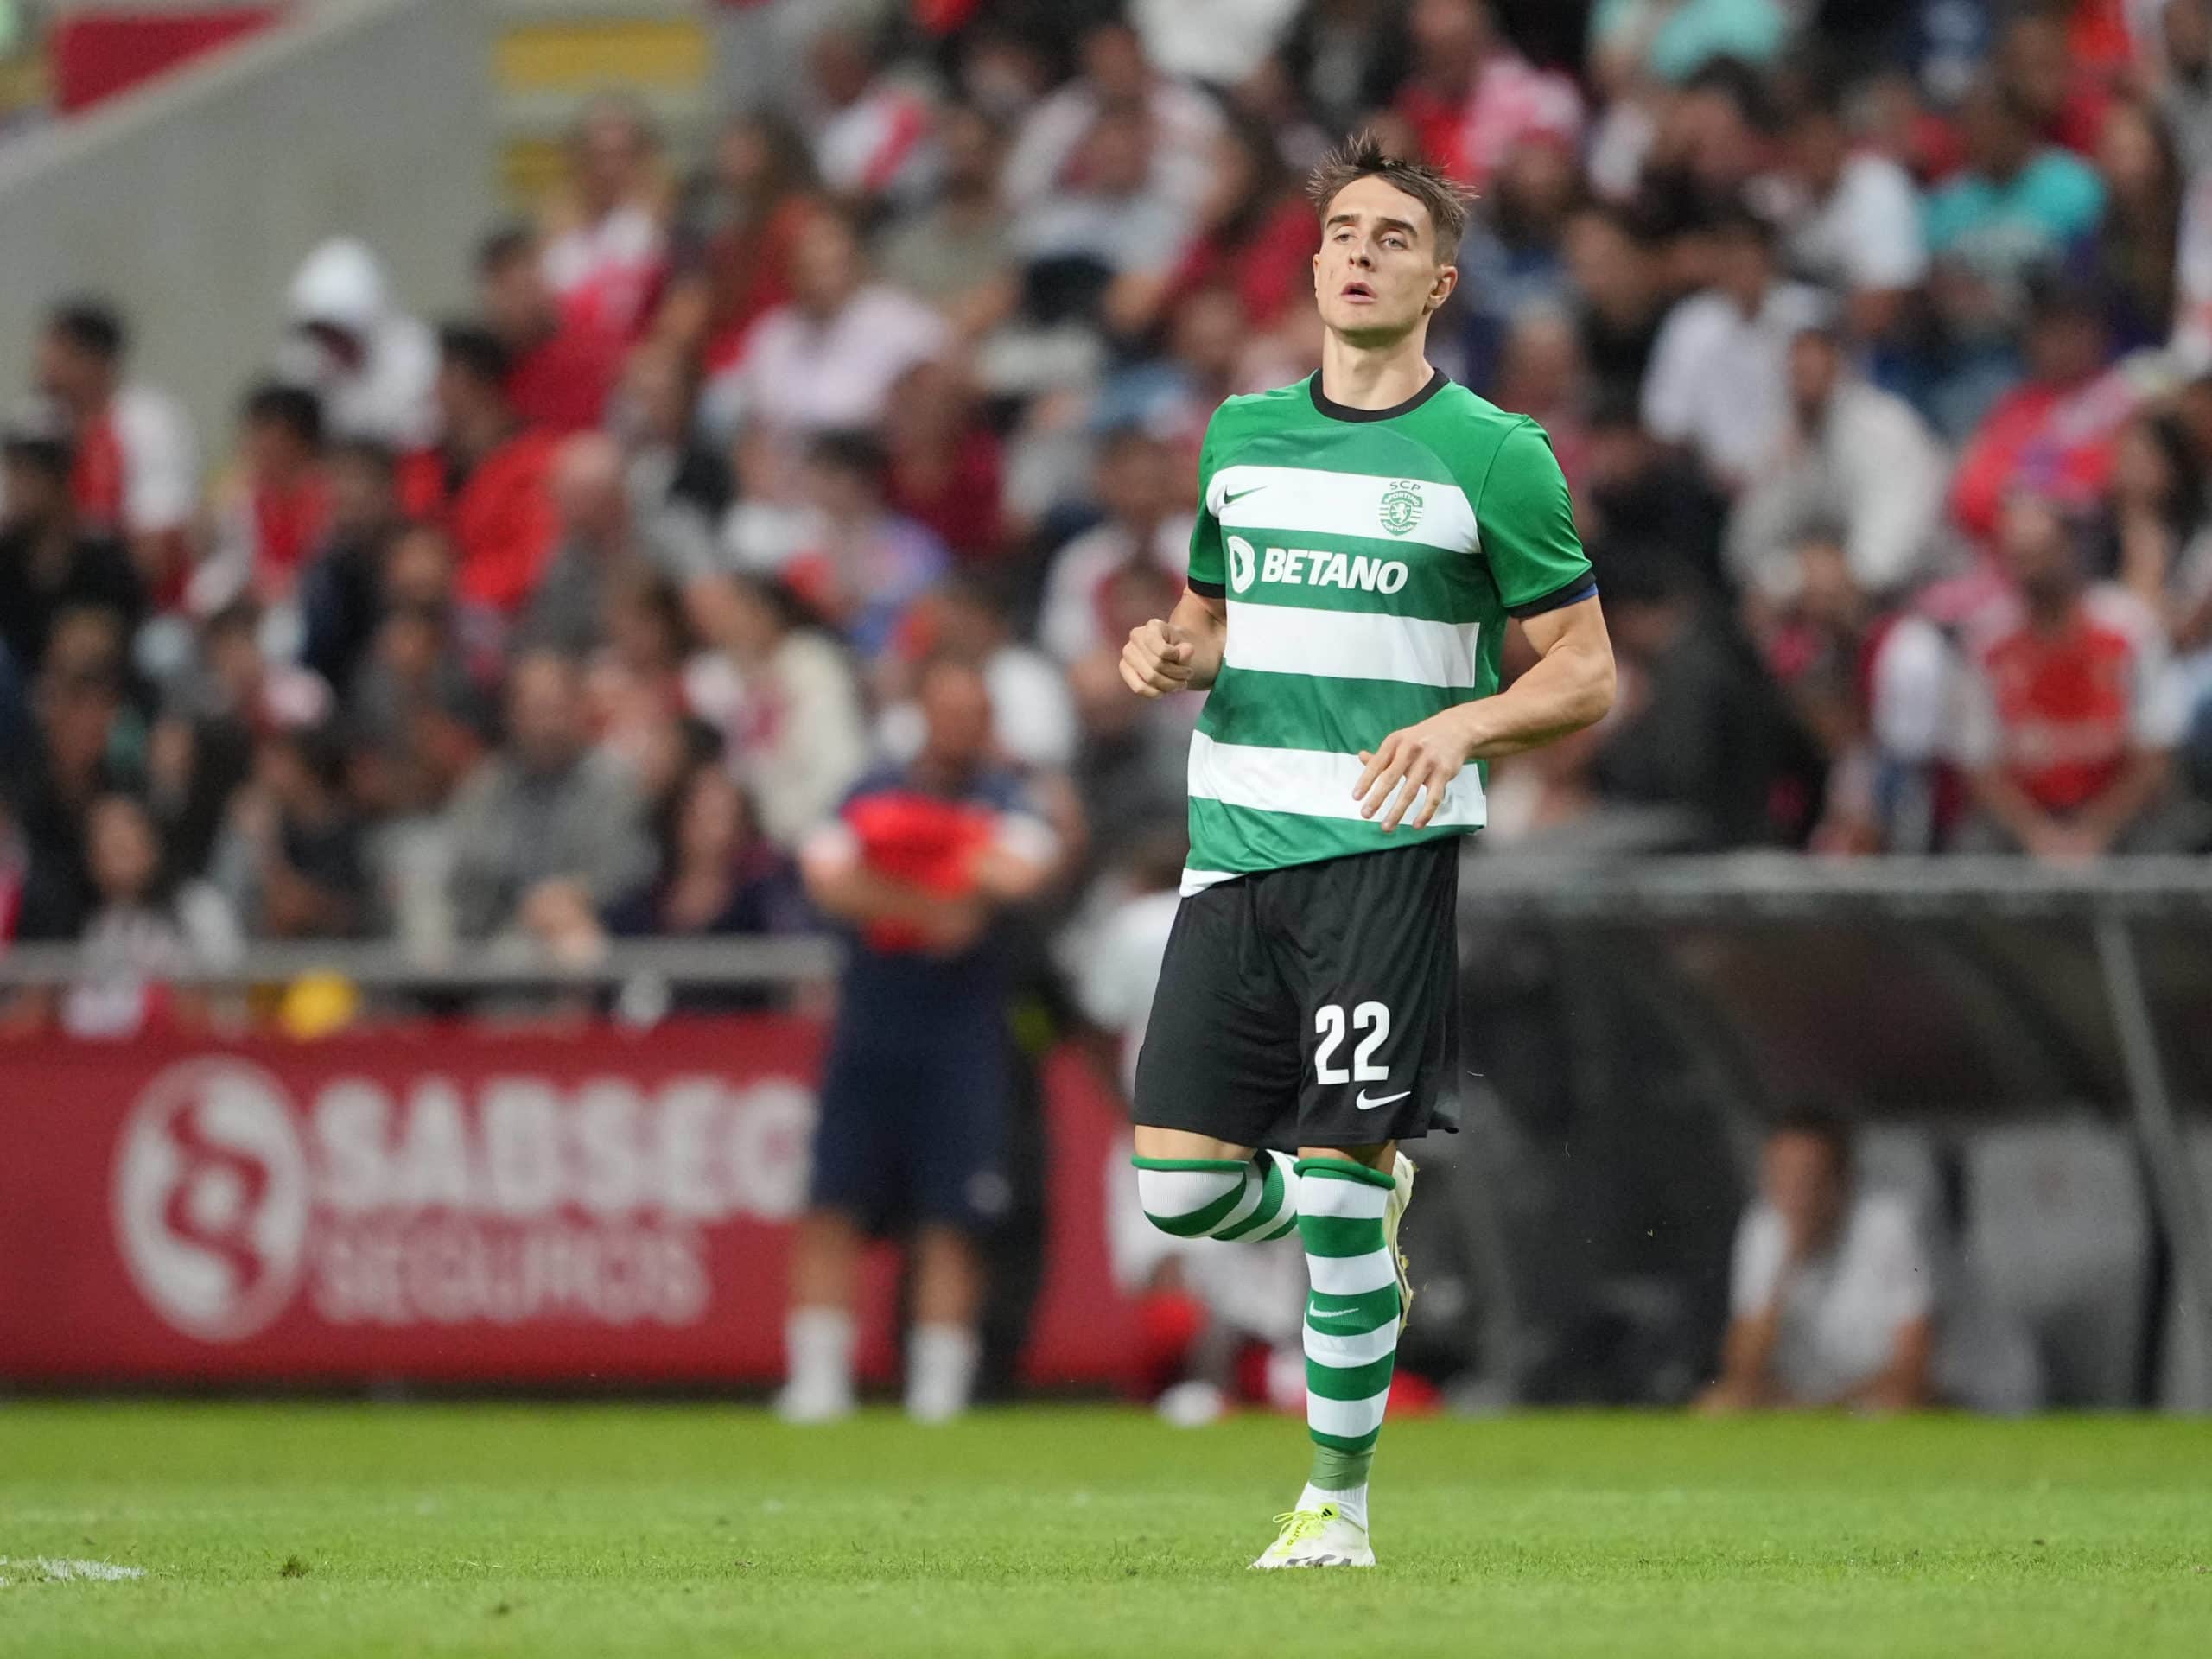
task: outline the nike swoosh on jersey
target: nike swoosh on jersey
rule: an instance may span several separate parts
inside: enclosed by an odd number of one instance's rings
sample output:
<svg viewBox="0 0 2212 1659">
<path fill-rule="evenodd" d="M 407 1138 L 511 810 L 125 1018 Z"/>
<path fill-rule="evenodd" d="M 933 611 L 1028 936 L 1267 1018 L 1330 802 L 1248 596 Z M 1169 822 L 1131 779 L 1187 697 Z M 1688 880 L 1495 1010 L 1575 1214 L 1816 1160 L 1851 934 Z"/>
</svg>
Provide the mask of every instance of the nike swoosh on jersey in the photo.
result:
<svg viewBox="0 0 2212 1659">
<path fill-rule="evenodd" d="M 1232 493 L 1225 493 L 1223 499 L 1223 504 L 1225 507 L 1266 486 L 1254 486 Z"/>
<path fill-rule="evenodd" d="M 1356 1106 L 1357 1109 L 1365 1110 L 1374 1109 L 1408 1096 L 1412 1091 L 1408 1090 L 1370 1100 L 1363 1090 L 1356 1097 Z"/>
</svg>

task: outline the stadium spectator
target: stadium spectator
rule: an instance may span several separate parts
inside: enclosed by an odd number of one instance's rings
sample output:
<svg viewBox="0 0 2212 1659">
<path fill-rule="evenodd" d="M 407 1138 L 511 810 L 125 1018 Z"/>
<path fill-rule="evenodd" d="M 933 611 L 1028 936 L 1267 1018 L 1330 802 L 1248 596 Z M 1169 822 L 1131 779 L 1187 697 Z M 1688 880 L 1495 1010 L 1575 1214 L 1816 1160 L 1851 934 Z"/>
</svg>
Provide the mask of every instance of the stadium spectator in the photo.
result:
<svg viewBox="0 0 2212 1659">
<path fill-rule="evenodd" d="M 794 129 L 772 116 L 741 115 L 721 129 L 707 175 L 694 186 L 679 225 L 668 289 L 656 327 L 661 339 L 713 377 L 730 368 L 742 357 L 752 327 L 762 315 L 791 299 L 797 245 L 818 203 L 807 147 Z"/>
<path fill-rule="evenodd" d="M 2029 377 L 1993 405 L 1961 450 L 1950 492 L 1950 511 L 1962 530 L 1984 543 L 1994 534 L 2004 500 L 2020 486 L 2086 502 L 2108 484 L 2115 441 L 2139 400 L 2137 391 L 2125 367 L 2107 371 L 2111 338 L 2095 292 L 2070 280 L 2054 278 L 2037 283 L 2024 344 Z"/>
<path fill-rule="evenodd" d="M 362 826 L 348 797 L 346 749 L 335 727 L 326 725 L 269 732 L 255 746 L 251 777 L 231 797 L 225 830 L 213 856 L 210 878 L 246 937 L 300 939 L 356 937 L 371 931 L 373 919 Z"/>
<path fill-rule="evenodd" d="M 2104 118 L 2095 155 L 2099 175 L 2108 188 L 2103 221 L 2085 262 L 2093 268 L 2094 281 L 2107 298 L 2107 315 L 2121 351 L 2159 346 L 2171 333 L 2176 319 L 2178 250 L 2184 181 L 2171 142 L 2149 107 L 2132 102 L 2113 103 Z"/>
<path fill-rule="evenodd" d="M 1929 1259 L 1908 1205 L 1894 1196 L 1860 1186 L 1854 1176 L 1849 1138 L 1837 1122 L 1809 1114 L 1788 1119 L 1770 1133 L 1761 1154 L 1758 1197 L 1738 1230 L 1730 1279 L 1730 1318 L 1719 1377 L 1700 1398 L 1700 1408 L 1713 1414 L 1771 1408 L 1847 1406 L 1872 1412 L 1910 1412 L 1931 1403 L 1930 1370 L 1935 1344 L 1935 1284 Z"/>
<path fill-rule="evenodd" d="M 1853 374 L 1833 324 L 1824 322 L 1802 329 L 1789 345 L 1789 415 L 1785 443 L 1777 461 L 1740 496 L 1730 518 L 1727 555 L 1734 578 L 1765 606 L 1787 606 L 1803 585 L 1799 550 L 1812 542 L 1839 546 L 1850 583 L 1868 597 L 1885 598 L 1900 592 L 1929 568 L 1947 483 L 1946 459 L 1910 404 Z"/>
<path fill-rule="evenodd" d="M 100 299 L 78 297 L 53 308 L 37 346 L 37 389 L 57 405 L 67 427 L 72 459 L 71 491 L 81 523 L 94 531 L 118 537 L 128 549 L 148 591 L 159 598 L 169 598 L 186 571 L 188 527 L 194 510 L 198 463 L 192 434 L 181 409 L 168 395 L 124 378 L 130 340 L 121 315 Z"/>
<path fill-rule="evenodd" d="M 786 1337 L 787 1383 L 777 1406 L 787 1421 L 829 1421 L 852 1410 L 858 1271 L 863 1239 L 912 1226 L 914 1292 L 906 1377 L 906 1408 L 916 1420 L 940 1422 L 965 1410 L 975 1382 L 982 1274 L 976 1243 L 1007 1210 L 1011 1192 L 1005 1164 L 1012 1078 L 1007 1007 L 1010 986 L 1000 913 L 1035 896 L 1053 874 L 1060 854 L 1054 831 L 1025 804 L 1017 783 L 991 764 L 991 702 L 980 672 L 949 659 L 932 664 L 918 687 L 926 736 L 913 761 L 863 779 L 833 822 L 808 838 L 801 868 L 813 901 L 854 934 L 822 1090 L 810 1207 L 794 1243 Z"/>
<path fill-rule="evenodd" d="M 1585 113 L 1580 93 L 1569 76 L 1536 68 L 1502 36 L 1488 0 L 1414 0 L 1409 16 L 1411 73 L 1397 100 L 1397 113 L 1411 126 L 1424 156 L 1476 191 L 1483 190 L 1516 147 L 1533 139 L 1550 139 L 1573 149 L 1580 143 Z"/>
<path fill-rule="evenodd" d="M 919 653 L 923 664 L 944 655 L 979 668 L 991 697 L 996 758 L 1024 774 L 1064 771 L 1074 760 L 1077 737 L 1077 716 L 1064 671 L 1048 655 L 1016 638 L 1006 606 L 981 580 L 957 575 L 918 603 L 901 645 Z M 876 729 L 877 748 L 891 759 L 908 760 L 918 750 L 924 735 L 922 714 L 907 685 L 900 685 L 899 696 L 887 700 Z"/>
<path fill-rule="evenodd" d="M 613 440 L 594 434 L 569 439 L 554 465 L 552 487 L 560 528 L 555 550 L 536 581 L 518 625 L 518 644 L 551 650 L 581 660 L 606 642 L 613 594 L 626 576 L 657 566 L 656 550 L 638 531 L 631 515 L 621 452 Z"/>
<path fill-rule="evenodd" d="M 86 813 L 85 863 L 99 902 L 83 928 L 78 975 L 60 994 L 55 1012 L 60 1029 L 73 1039 L 117 1039 L 132 1037 L 147 1028 L 194 1024 L 205 1015 L 204 997 L 172 982 L 173 976 L 193 966 L 224 966 L 236 960 L 241 948 L 236 925 L 219 895 L 201 881 L 179 879 L 165 860 L 157 830 L 143 802 L 130 794 L 109 793 L 92 802 Z"/>
<path fill-rule="evenodd" d="M 330 509 L 327 481 L 322 470 L 323 426 L 321 403 L 311 391 L 270 381 L 250 391 L 242 408 L 238 465 L 217 497 L 212 546 L 193 573 L 187 594 L 188 608 L 202 616 L 245 596 L 265 607 L 290 601 L 306 564 L 325 537 Z"/>
<path fill-rule="evenodd" d="M 1894 159 L 1855 144 L 1845 112 L 1841 86 L 1807 76 L 1787 122 L 1781 174 L 1796 196 L 1785 243 L 1789 260 L 1799 276 L 1845 296 L 1845 318 L 1850 336 L 1863 341 L 1888 341 L 1896 336 L 1914 290 L 1925 280 L 1929 264 L 1919 194 L 1911 176 Z"/>
<path fill-rule="evenodd" d="M 816 173 L 825 188 L 846 205 L 865 208 L 887 200 L 912 200 L 929 187 L 937 170 L 931 109 L 921 89 L 896 75 L 881 72 L 864 33 L 833 16 L 828 23 L 817 23 L 806 48 L 807 101 Z"/>
<path fill-rule="evenodd" d="M 772 568 L 815 613 L 830 625 L 867 660 L 875 659 L 892 645 L 893 631 L 913 601 L 933 585 L 948 567 L 946 550 L 925 527 L 891 511 L 887 499 L 888 460 L 880 444 L 867 432 L 825 432 L 810 444 L 804 469 L 804 492 L 811 511 L 806 535 Z"/>
<path fill-rule="evenodd" d="M 2018 315 L 2019 297 L 2030 276 L 2062 261 L 2095 228 L 2105 205 L 2106 188 L 2097 174 L 2077 156 L 2039 140 L 2033 115 L 2007 86 L 1986 79 L 1969 92 L 1959 117 L 1967 165 L 1959 175 L 1934 192 L 1927 200 L 1925 229 L 1930 252 L 1953 276 L 1976 289 L 1975 311 Z"/>
<path fill-rule="evenodd" d="M 438 412 L 435 394 L 439 355 L 436 336 L 425 324 L 397 308 L 390 296 L 383 271 L 372 251 L 358 240 L 340 238 L 321 244 L 301 266 L 289 289 L 289 330 L 276 361 L 278 378 L 315 391 L 322 401 L 327 432 L 334 439 L 374 442 L 405 456 L 425 448 L 437 438 Z"/>
<path fill-rule="evenodd" d="M 626 456 L 626 479 L 632 512 L 640 524 L 683 546 L 670 554 L 704 564 L 715 561 L 714 537 L 734 497 L 735 483 L 728 458 L 700 437 L 695 423 L 697 382 L 687 359 L 664 345 L 645 345 L 633 350 L 626 365 L 610 415 L 608 428 L 622 444 Z"/>
<path fill-rule="evenodd" d="M 374 443 L 355 441 L 334 446 L 323 464 L 328 511 L 323 537 L 299 581 L 298 595 L 302 625 L 301 662 L 329 684 L 342 704 L 348 702 L 356 675 L 374 635 L 382 608 L 385 556 L 403 526 L 397 465 L 389 451 Z"/>
<path fill-rule="evenodd" d="M 787 850 L 831 813 L 869 759 L 859 690 L 848 659 L 785 585 L 761 578 L 712 576 L 692 582 L 685 593 L 686 614 L 709 652 L 686 669 L 688 702 L 724 734 L 724 751 L 734 778 L 757 804 L 762 827 L 773 842 Z"/>
<path fill-rule="evenodd" d="M 900 289 L 868 282 L 857 232 L 850 222 L 831 213 L 810 216 L 794 244 L 791 270 L 792 299 L 762 315 L 750 331 L 742 358 L 711 382 L 706 396 L 711 423 L 728 430 L 745 423 L 800 438 L 827 430 L 872 426 L 881 417 L 892 385 L 914 364 L 941 354 L 948 340 L 947 326 L 938 312 Z"/>
<path fill-rule="evenodd" d="M 537 233 L 524 226 L 510 226 L 488 237 L 479 250 L 476 266 L 480 306 L 487 325 L 508 352 L 511 365 L 507 390 L 518 416 L 529 426 L 564 435 L 600 426 L 622 362 L 623 338 L 607 328 L 566 316 L 545 276 L 543 254 Z"/>
<path fill-rule="evenodd" d="M 645 112 L 623 99 L 602 96 L 584 111 L 570 130 L 568 143 L 569 176 L 547 207 L 548 238 L 543 253 L 544 275 L 570 327 L 631 338 L 645 325 L 666 284 L 667 250 L 658 138 Z"/>
<path fill-rule="evenodd" d="M 1780 760 L 1772 695 L 1739 643 L 1715 614 L 1691 573 L 1660 549 L 1620 553 L 1602 565 L 1611 636 L 1624 671 L 1623 693 L 1590 763 L 1598 800 L 1630 841 L 1654 849 L 1716 849 L 1770 840 L 1769 798 Z"/>
<path fill-rule="evenodd" d="M 1028 109 L 1006 160 L 1001 179 L 1006 201 L 1017 216 L 1027 214 L 1057 194 L 1081 184 L 1085 149 L 1103 115 L 1116 108 L 1132 117 L 1124 134 L 1143 134 L 1143 144 L 1161 200 L 1185 216 L 1195 213 L 1209 190 L 1214 141 L 1224 121 L 1216 102 L 1188 82 L 1159 71 L 1147 60 L 1141 38 L 1127 22 L 1109 20 L 1094 22 L 1083 32 L 1078 45 L 1078 73 Z"/>
<path fill-rule="evenodd" d="M 1787 41 L 1790 21 L 1785 8 L 1770 0 L 1600 0 L 1591 21 L 1592 68 L 1600 79 L 1619 86 L 1646 79 L 1667 85 L 1681 85 L 1714 60 L 1724 59 L 1761 66 L 1773 62 Z"/>
<path fill-rule="evenodd" d="M 127 635 L 146 613 L 144 593 L 138 569 L 120 541 L 84 528 L 71 482 L 75 458 L 67 429 L 59 420 L 35 416 L 11 423 L 0 436 L 0 640 L 16 671 L 28 678 L 39 673 L 54 625 L 67 613 L 90 607 L 111 613 Z"/>
<path fill-rule="evenodd" d="M 2186 809 L 2177 821 L 2170 794 L 2172 751 L 2183 735 L 2186 709 L 2158 620 L 2138 600 L 2117 588 L 2088 583 L 2075 527 L 2045 500 L 2016 495 L 2004 508 L 1998 545 L 2012 590 L 1974 617 L 1967 641 L 1967 671 L 1955 741 L 1979 816 L 1961 832 L 1961 843 L 1982 849 L 2024 851 L 2053 861 L 2087 860 L 2121 845 L 2180 851 L 2202 827 Z"/>
<path fill-rule="evenodd" d="M 1150 106 L 1139 101 L 1109 102 L 1101 107 L 1071 162 L 1072 181 L 1018 211 L 1012 230 L 1012 244 L 1032 286 L 1049 279 L 1086 294 L 1093 285 L 1108 315 L 1127 323 L 1141 316 L 1140 307 L 1126 299 L 1116 308 L 1109 289 L 1119 278 L 1134 277 L 1153 289 L 1166 281 L 1194 225 L 1194 207 L 1174 191 L 1154 155 L 1160 140 Z"/>
<path fill-rule="evenodd" d="M 522 608 L 539 580 L 559 530 L 550 482 L 558 440 L 523 425 L 508 390 L 511 365 L 505 348 L 491 332 L 471 325 L 452 325 L 442 331 L 437 393 L 444 435 L 437 455 L 438 475 L 420 484 L 442 503 L 458 557 L 458 589 L 463 596 L 508 615 Z"/>
<path fill-rule="evenodd" d="M 1593 380 L 1594 398 L 1632 404 L 1640 392 L 1667 307 L 1663 275 L 1652 245 L 1631 217 L 1615 207 L 1597 204 L 1581 207 L 1566 226 L 1562 246 L 1573 300 L 1578 309 L 1583 354 Z"/>
<path fill-rule="evenodd" d="M 1788 426 L 1788 348 L 1800 329 L 1820 316 L 1822 303 L 1815 290 L 1778 277 L 1770 227 L 1745 209 L 1731 214 L 1713 228 L 1715 283 L 1679 302 L 1661 327 L 1643 390 L 1643 418 L 1656 436 L 1689 449 L 1723 488 L 1732 493 L 1761 472 L 1773 458 Z"/>
<path fill-rule="evenodd" d="M 1121 571 L 1138 571 L 1160 593 L 1170 594 L 1178 587 L 1188 556 L 1191 516 L 1175 510 L 1180 494 L 1166 445 L 1140 427 L 1126 427 L 1108 435 L 1095 473 L 1094 493 L 1104 520 L 1061 547 L 1050 562 L 1038 629 L 1040 643 L 1064 663 L 1075 663 L 1112 638 L 1104 632 L 1101 589 Z"/>
<path fill-rule="evenodd" d="M 944 113 L 938 127 L 944 171 L 936 191 L 888 226 L 879 245 L 878 264 L 887 281 L 939 308 L 963 338 L 975 338 L 1002 316 L 1011 304 L 1012 221 L 1001 197 L 999 180 L 1005 147 L 999 129 L 978 109 L 957 104 Z"/>
<path fill-rule="evenodd" d="M 916 364 L 898 381 L 886 414 L 885 435 L 888 454 L 888 503 L 898 513 L 927 529 L 963 563 L 988 563 L 1004 553 L 1007 532 L 1003 512 L 1003 463 L 1000 440 L 976 414 L 973 389 L 952 364 L 934 360 Z"/>
<path fill-rule="evenodd" d="M 609 916 L 610 931 L 619 934 L 684 937 L 755 936 L 803 931 L 815 921 L 790 858 L 764 839 L 749 802 L 722 766 L 711 759 L 695 765 L 682 777 L 660 829 L 659 874 L 652 885 L 615 906 Z M 758 1004 L 757 995 L 733 1002 L 726 995 L 705 999 L 687 996 L 678 1000 L 689 1010 Z"/>
<path fill-rule="evenodd" d="M 2185 178 L 2192 182 L 2212 174 L 2212 8 L 2203 0 L 2167 0 L 2160 10 L 2158 45 L 2162 48 L 2164 73 L 2157 92 L 2157 110 Z"/>
<path fill-rule="evenodd" d="M 572 660 L 556 652 L 536 649 L 523 655 L 511 671 L 506 706 L 507 743 L 465 783 L 446 814 L 453 860 L 449 901 L 462 938 L 528 938 L 561 961 L 587 957 L 602 944 L 601 914 L 651 877 L 653 854 L 634 785 L 587 745 L 580 671 Z"/>
</svg>

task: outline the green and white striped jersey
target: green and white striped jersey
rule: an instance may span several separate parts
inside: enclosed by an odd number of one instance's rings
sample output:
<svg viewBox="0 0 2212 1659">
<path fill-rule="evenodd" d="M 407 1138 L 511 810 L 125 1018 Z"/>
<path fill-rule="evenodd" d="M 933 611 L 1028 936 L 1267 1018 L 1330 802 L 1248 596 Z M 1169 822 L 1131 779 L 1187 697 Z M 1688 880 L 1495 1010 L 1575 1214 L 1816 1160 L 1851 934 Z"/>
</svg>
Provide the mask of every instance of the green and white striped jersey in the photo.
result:
<svg viewBox="0 0 2212 1659">
<path fill-rule="evenodd" d="M 1200 461 L 1201 505 L 1192 537 L 1188 579 L 1194 592 L 1228 601 L 1225 656 L 1193 735 L 1188 768 L 1191 852 L 1184 893 L 1239 874 L 1468 832 L 1484 823 L 1484 766 L 1463 771 L 1427 830 L 1385 835 L 1353 799 L 1362 749 L 1372 750 L 1391 732 L 1497 690 L 1503 625 L 1595 593 L 1561 472 L 1542 429 L 1457 386 L 1440 372 L 1415 397 L 1389 410 L 1358 410 L 1325 398 L 1318 378 L 1224 402 L 1210 421 Z"/>
</svg>

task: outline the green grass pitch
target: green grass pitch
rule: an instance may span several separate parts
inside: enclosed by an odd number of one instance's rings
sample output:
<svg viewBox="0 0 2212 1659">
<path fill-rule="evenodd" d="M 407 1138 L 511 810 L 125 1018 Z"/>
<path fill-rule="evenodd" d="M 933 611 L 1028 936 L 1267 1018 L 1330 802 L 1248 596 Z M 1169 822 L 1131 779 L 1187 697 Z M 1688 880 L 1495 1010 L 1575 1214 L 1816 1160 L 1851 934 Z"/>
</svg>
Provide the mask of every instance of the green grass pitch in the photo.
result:
<svg viewBox="0 0 2212 1659">
<path fill-rule="evenodd" d="M 2120 1656 L 2212 1655 L 2212 1426 L 2202 1421 L 1866 1421 L 1805 1418 L 1726 1423 L 1621 1415 L 1410 1421 L 1387 1427 L 1376 1469 L 1377 1571 L 1255 1574 L 1244 1570 L 1297 1487 L 1306 1453 L 1299 1424 L 1263 1415 L 1180 1432 L 1128 1409 L 1029 1408 L 928 1430 L 878 1414 L 833 1429 L 785 1430 L 755 1410 L 709 1406 L 0 1405 L 0 1656 L 1130 1656 L 1157 1659 L 1293 1656 Z M 136 1567 L 143 1577 L 102 1582 L 42 1562 Z"/>
</svg>

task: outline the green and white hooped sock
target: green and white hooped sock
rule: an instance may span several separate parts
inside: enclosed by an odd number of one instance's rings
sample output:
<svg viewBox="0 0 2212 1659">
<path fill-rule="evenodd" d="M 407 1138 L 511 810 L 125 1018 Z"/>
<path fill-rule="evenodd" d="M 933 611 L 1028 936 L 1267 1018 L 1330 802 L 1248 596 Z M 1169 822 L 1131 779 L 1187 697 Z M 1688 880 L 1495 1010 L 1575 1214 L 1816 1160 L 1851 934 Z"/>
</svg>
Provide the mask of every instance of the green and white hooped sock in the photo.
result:
<svg viewBox="0 0 2212 1659">
<path fill-rule="evenodd" d="M 1284 1154 L 1262 1149 L 1249 1160 L 1134 1159 L 1141 1200 L 1147 1217 L 1156 1228 L 1179 1237 L 1261 1241 L 1286 1237 L 1298 1224 L 1298 1184 L 1294 1160 Z"/>
<path fill-rule="evenodd" d="M 1392 1176 L 1344 1160 L 1323 1158 L 1298 1160 L 1300 1195 L 1298 1224 L 1312 1284 L 1304 1326 L 1309 1433 L 1317 1450 L 1307 1492 L 1319 1492 L 1364 1526 L 1368 1473 L 1387 1406 L 1401 1318 L 1395 1268 L 1386 1243 L 1383 1224 L 1386 1204 L 1396 1184 Z"/>
</svg>

